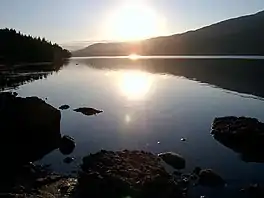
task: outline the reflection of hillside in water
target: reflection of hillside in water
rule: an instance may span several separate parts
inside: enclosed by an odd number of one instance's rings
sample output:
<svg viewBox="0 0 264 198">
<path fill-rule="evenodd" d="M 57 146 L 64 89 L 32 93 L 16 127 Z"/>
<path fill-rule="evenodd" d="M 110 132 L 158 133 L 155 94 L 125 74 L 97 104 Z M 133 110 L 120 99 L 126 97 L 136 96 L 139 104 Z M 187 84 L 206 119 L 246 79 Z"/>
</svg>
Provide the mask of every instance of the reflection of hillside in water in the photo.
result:
<svg viewBox="0 0 264 198">
<path fill-rule="evenodd" d="M 63 66 L 68 64 L 68 61 L 62 61 L 64 62 L 60 62 L 52 64 L 44 64 L 28 65 L 23 65 L 19 67 L 14 67 L 10 69 L 4 71 L 0 71 L 0 90 L 10 89 L 15 88 L 19 86 L 33 81 L 47 78 L 50 75 L 54 72 L 58 72 Z"/>
<path fill-rule="evenodd" d="M 264 85 L 264 80 L 263 76 L 264 72 L 264 60 L 234 59 L 143 59 L 139 60 L 119 59 L 84 59 L 79 61 L 81 61 L 90 67 L 93 67 L 99 69 L 138 69 L 153 73 L 161 73 L 182 76 L 192 80 L 194 79 L 201 82 L 206 83 L 229 90 L 247 94 L 251 94 L 260 97 L 264 97 L 264 90 L 262 85 Z"/>
</svg>

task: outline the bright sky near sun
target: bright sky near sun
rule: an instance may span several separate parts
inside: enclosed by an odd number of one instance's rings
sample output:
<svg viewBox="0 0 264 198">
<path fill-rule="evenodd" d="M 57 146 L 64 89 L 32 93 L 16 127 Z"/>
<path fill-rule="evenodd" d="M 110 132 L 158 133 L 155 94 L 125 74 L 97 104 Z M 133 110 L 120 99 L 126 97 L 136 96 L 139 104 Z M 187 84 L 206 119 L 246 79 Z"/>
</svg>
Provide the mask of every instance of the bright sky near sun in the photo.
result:
<svg viewBox="0 0 264 198">
<path fill-rule="evenodd" d="M 89 42 L 105 40 L 136 40 L 154 36 L 178 33 L 197 28 L 230 18 L 257 12 L 264 9 L 264 0 L 162 0 L 66 0 L 0 0 L 0 28 L 14 28 L 24 33 L 30 34 L 34 36 L 42 36 L 54 42 L 62 43 L 79 42 Z"/>
</svg>

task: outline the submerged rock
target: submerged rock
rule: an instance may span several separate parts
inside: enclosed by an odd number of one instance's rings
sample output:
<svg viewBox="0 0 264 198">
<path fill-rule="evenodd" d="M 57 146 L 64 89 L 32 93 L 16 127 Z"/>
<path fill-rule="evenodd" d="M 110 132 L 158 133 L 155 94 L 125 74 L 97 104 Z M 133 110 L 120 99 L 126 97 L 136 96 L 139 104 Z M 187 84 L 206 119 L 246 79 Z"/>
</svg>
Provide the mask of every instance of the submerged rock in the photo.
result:
<svg viewBox="0 0 264 198">
<path fill-rule="evenodd" d="M 215 139 L 227 147 L 230 148 L 236 152 L 241 154 L 242 160 L 249 162 L 264 162 L 264 146 L 263 148 L 264 140 L 264 124 L 260 122 L 255 118 L 239 117 L 235 117 L 231 116 L 231 117 L 216 118 L 213 123 L 211 132 Z"/>
<path fill-rule="evenodd" d="M 163 161 L 167 163 L 169 165 L 176 169 L 184 169 L 185 167 L 185 163 L 186 165 L 185 159 L 180 155 L 176 153 L 172 152 L 167 152 L 163 153 L 160 153 L 158 156 L 163 159 Z"/>
<path fill-rule="evenodd" d="M 224 179 L 212 170 L 210 169 L 204 169 L 200 171 L 198 177 L 199 175 L 199 184 L 205 186 L 211 187 L 224 186 L 225 184 L 225 183 Z"/>
<path fill-rule="evenodd" d="M 59 149 L 60 150 L 62 154 L 67 155 L 71 154 L 73 151 L 76 145 L 74 140 L 75 139 L 67 135 L 64 135 L 61 139 Z"/>
<path fill-rule="evenodd" d="M 74 160 L 74 158 L 72 157 L 66 157 L 63 161 L 64 163 L 69 164 L 73 162 Z"/>
<path fill-rule="evenodd" d="M 86 197 L 93 195 L 93 197 L 118 197 L 148 198 L 179 197 L 179 198 L 183 197 L 183 193 L 181 187 L 174 181 L 172 176 L 165 171 L 164 167 L 161 166 L 159 158 L 152 154 L 142 151 L 122 151 L 116 152 L 106 151 L 102 151 L 83 158 L 82 171 L 79 176 L 79 184 L 81 195 Z"/>
<path fill-rule="evenodd" d="M 68 105 L 63 105 L 58 108 L 61 110 L 66 110 L 70 108 L 70 106 Z"/>
<path fill-rule="evenodd" d="M 0 165 L 2 167 L 11 168 L 15 166 L 19 166 L 29 162 L 41 159 L 45 155 L 57 148 L 58 148 L 61 136 L 60 131 L 60 122 L 61 116 L 60 111 L 48 104 L 44 101 L 36 97 L 29 97 L 25 98 L 17 97 L 11 93 L 0 93 L 0 115 L 1 137 L 0 151 L 1 157 L 4 161 Z"/>
<path fill-rule="evenodd" d="M 244 194 L 245 195 L 247 196 L 245 197 L 254 198 L 263 198 L 264 196 L 264 187 L 263 185 L 255 184 L 251 184 L 251 185 L 245 188 L 240 190 L 240 192 Z"/>
<path fill-rule="evenodd" d="M 75 112 L 79 112 L 87 116 L 94 115 L 104 112 L 102 110 L 98 110 L 93 108 L 81 107 L 83 108 L 74 109 Z"/>
</svg>

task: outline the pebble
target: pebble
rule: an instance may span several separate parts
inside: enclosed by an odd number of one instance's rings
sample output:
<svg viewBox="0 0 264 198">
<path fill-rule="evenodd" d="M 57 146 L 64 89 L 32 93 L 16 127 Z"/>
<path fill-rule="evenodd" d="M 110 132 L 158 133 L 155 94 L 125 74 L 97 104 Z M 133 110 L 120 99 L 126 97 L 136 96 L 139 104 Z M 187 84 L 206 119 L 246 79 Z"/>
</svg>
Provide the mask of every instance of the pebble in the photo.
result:
<svg viewBox="0 0 264 198">
<path fill-rule="evenodd" d="M 181 141 L 186 141 L 186 138 L 181 138 Z"/>
<path fill-rule="evenodd" d="M 75 158 L 71 157 L 66 157 L 63 161 L 64 163 L 69 164 L 73 162 Z"/>
</svg>

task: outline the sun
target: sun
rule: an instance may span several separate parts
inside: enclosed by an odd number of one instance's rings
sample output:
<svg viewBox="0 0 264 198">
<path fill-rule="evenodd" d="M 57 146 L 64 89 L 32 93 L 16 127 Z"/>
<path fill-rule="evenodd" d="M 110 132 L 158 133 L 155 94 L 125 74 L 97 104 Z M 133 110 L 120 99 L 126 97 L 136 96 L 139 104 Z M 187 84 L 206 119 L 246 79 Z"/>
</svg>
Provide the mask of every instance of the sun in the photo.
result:
<svg viewBox="0 0 264 198">
<path fill-rule="evenodd" d="M 129 41 L 139 40 L 147 38 L 154 36 L 159 35 L 162 29 L 161 24 L 162 18 L 158 16 L 156 12 L 148 6 L 144 5 L 138 1 L 129 1 L 129 3 L 119 7 L 115 10 L 113 15 L 112 15 L 110 23 L 111 27 L 110 28 L 114 37 L 120 40 L 124 40 Z"/>
</svg>

